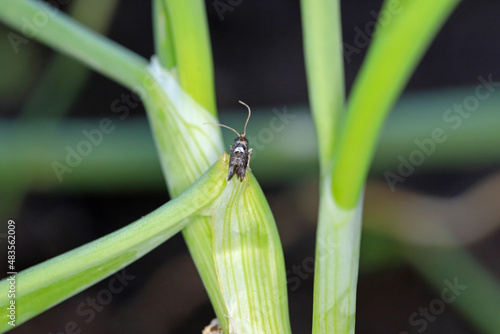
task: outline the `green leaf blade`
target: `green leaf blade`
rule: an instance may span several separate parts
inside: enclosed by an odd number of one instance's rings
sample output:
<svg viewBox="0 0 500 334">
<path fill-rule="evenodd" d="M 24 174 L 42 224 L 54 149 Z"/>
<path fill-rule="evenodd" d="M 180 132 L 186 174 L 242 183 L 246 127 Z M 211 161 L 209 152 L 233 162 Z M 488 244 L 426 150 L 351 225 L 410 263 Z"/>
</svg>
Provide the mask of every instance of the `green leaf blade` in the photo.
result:
<svg viewBox="0 0 500 334">
<path fill-rule="evenodd" d="M 355 83 L 349 100 L 347 116 L 341 137 L 332 176 L 332 189 L 335 198 L 342 207 L 351 208 L 356 205 L 364 183 L 374 152 L 381 127 L 387 115 L 401 93 L 421 58 L 440 28 L 460 0 L 446 0 L 440 1 L 422 0 L 420 1 L 403 1 L 400 10 L 388 24 L 378 27 L 374 39 Z M 390 4 L 386 4 L 384 8 L 388 8 Z"/>
<path fill-rule="evenodd" d="M 175 63 L 180 85 L 192 98 L 214 116 L 217 114 L 216 110 L 212 53 L 204 0 L 198 0 L 193 1 L 177 0 L 163 0 L 162 2 L 167 16 L 170 36 L 170 42 L 174 43 L 170 46 L 175 54 Z"/>
<path fill-rule="evenodd" d="M 286 278 L 283 254 L 276 226 L 270 209 L 259 185 L 251 173 L 247 172 L 247 178 L 242 182 L 234 178 L 222 193 L 214 212 L 214 246 L 216 267 L 220 286 L 228 314 L 230 333 L 278 333 L 282 334 L 291 333 L 288 312 L 288 305 L 286 285 Z"/>
</svg>

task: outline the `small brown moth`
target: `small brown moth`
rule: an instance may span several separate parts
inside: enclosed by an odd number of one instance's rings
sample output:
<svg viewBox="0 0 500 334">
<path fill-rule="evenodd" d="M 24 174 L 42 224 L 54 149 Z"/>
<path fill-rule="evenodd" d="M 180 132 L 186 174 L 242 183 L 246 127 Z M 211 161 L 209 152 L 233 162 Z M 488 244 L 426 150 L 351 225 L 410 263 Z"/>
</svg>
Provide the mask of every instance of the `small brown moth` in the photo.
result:
<svg viewBox="0 0 500 334">
<path fill-rule="evenodd" d="M 241 134 L 229 126 L 217 123 L 209 123 L 221 126 L 229 129 L 236 133 L 238 136 L 234 141 L 233 145 L 230 146 L 230 157 L 228 174 L 226 180 L 229 181 L 235 174 L 242 182 L 246 174 L 246 169 L 248 168 L 252 151 L 253 150 L 248 148 L 248 140 L 245 138 L 247 125 L 251 115 L 251 110 L 249 106 L 241 101 L 237 101 L 241 104 L 247 107 L 248 111 L 248 116 L 244 128 L 243 134 Z"/>
</svg>

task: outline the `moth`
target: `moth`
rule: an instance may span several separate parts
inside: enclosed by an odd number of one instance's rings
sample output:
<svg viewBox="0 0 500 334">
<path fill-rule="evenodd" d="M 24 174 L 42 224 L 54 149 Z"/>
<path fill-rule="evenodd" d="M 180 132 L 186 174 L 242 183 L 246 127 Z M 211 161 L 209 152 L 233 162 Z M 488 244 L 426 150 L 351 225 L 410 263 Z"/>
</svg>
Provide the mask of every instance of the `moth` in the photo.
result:
<svg viewBox="0 0 500 334">
<path fill-rule="evenodd" d="M 248 111 L 248 116 L 244 127 L 244 131 L 242 134 L 238 132 L 234 129 L 226 125 L 221 124 L 217 123 L 209 123 L 224 127 L 229 129 L 236 133 L 238 136 L 234 141 L 233 145 L 230 145 L 230 157 L 228 173 L 226 180 L 230 181 L 232 177 L 236 174 L 237 178 L 242 182 L 246 174 L 246 171 L 249 166 L 250 158 L 253 149 L 249 149 L 249 144 L 247 138 L 245 137 L 247 125 L 251 115 L 251 110 L 249 106 L 241 101 L 237 101 L 241 104 L 247 107 Z"/>
</svg>

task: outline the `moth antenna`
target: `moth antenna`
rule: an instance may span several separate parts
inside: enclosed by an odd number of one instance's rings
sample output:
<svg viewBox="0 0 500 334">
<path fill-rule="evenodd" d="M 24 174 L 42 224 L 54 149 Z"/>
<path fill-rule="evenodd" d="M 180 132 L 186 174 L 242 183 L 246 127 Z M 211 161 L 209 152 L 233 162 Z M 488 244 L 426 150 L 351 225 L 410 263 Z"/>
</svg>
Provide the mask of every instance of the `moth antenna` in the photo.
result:
<svg viewBox="0 0 500 334">
<path fill-rule="evenodd" d="M 234 129 L 226 125 L 218 123 L 202 123 L 205 124 L 211 124 L 216 125 L 227 128 L 231 130 L 237 134 L 239 136 L 241 136 L 241 134 Z"/>
<path fill-rule="evenodd" d="M 249 113 L 244 127 L 244 131 L 242 136 L 245 137 L 246 133 L 246 131 L 247 125 L 251 115 L 251 110 L 249 106 L 245 103 L 241 101 L 237 101 L 241 104 L 247 107 Z"/>
</svg>

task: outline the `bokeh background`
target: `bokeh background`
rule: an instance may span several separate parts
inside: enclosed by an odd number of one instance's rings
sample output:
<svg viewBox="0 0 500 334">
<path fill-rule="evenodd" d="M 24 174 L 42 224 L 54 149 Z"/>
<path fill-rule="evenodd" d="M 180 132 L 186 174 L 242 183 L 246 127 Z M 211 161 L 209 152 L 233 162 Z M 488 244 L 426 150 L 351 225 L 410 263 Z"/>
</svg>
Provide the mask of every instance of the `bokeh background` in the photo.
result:
<svg viewBox="0 0 500 334">
<path fill-rule="evenodd" d="M 500 3 L 493 1 L 462 1 L 431 46 L 385 126 L 366 190 L 356 324 L 356 333 L 500 333 L 500 195 L 500 130 L 500 99 L 499 86 L 466 117 L 455 131 L 443 117 L 448 110 L 474 96 L 481 77 L 500 81 L 500 27 L 498 23 Z M 24 269 L 116 230 L 151 211 L 169 199 L 141 103 L 129 105 L 127 112 L 117 112 L 112 105 L 130 91 L 33 41 L 21 45 L 16 53 L 7 38 L 10 29 L 0 24 L 0 200 L 2 220 L 13 219 L 17 222 L 17 266 Z M 299 0 L 253 1 L 241 0 L 221 17 L 210 0 L 206 4 L 213 48 L 217 100 L 221 122 L 241 129 L 246 113 L 237 103 L 238 99 L 250 104 L 255 112 L 247 131 L 261 146 L 252 158 L 252 170 L 260 180 L 275 216 L 285 250 L 292 328 L 295 333 L 311 332 L 314 245 L 318 200 L 318 178 L 314 129 L 309 114 L 301 31 Z M 12 333 L 67 333 L 67 324 L 74 321 L 84 333 L 199 333 L 214 315 L 181 235 L 176 236 L 124 270 L 129 279 L 121 292 L 115 293 L 89 323 L 76 310 L 109 289 L 110 277 L 17 328 Z M 151 3 L 127 0 L 105 2 L 72 0 L 59 7 L 101 30 L 111 39 L 149 59 L 153 53 Z M 363 38 L 360 34 L 380 10 L 381 1 L 342 1 L 343 41 L 358 50 L 346 56 L 345 74 L 348 91 L 360 69 L 367 47 L 358 47 Z M 52 161 L 64 161 L 66 145 L 73 147 L 84 138 L 81 131 L 94 129 L 103 118 L 111 119 L 116 128 L 60 183 L 51 167 Z M 387 181 L 387 172 L 398 173 L 401 162 L 419 150 L 414 140 L 426 140 L 435 128 L 443 128 L 448 138 L 392 188 Z M 282 131 L 266 137 L 262 132 L 279 110 L 293 115 Z M 453 302 L 443 303 L 442 291 L 455 281 L 462 286 Z M 232 142 L 234 133 L 224 132 L 226 145 Z M 92 23 L 97 13 L 108 18 Z M 4 223 L 0 243 L 5 246 Z"/>
</svg>

